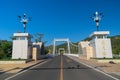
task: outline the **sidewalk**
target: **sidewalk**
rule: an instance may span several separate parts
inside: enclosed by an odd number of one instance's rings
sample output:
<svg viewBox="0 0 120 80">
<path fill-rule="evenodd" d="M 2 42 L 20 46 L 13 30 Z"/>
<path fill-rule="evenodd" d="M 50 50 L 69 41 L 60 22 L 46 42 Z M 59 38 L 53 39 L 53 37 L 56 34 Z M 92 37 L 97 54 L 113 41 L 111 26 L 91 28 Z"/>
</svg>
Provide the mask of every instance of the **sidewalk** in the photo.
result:
<svg viewBox="0 0 120 80">
<path fill-rule="evenodd" d="M 32 61 L 25 64 L 0 64 L 0 80 L 3 80 L 8 77 L 15 74 L 16 73 L 20 71 L 31 67 L 40 63 L 44 62 L 46 60 L 40 60 L 36 61 Z"/>
<path fill-rule="evenodd" d="M 79 57 L 73 56 L 67 56 L 74 60 L 80 63 L 81 62 L 93 67 L 102 71 L 111 75 L 120 79 L 120 64 L 116 64 L 104 63 L 98 63 L 97 61 L 93 60 L 87 60 L 79 59 Z"/>
</svg>

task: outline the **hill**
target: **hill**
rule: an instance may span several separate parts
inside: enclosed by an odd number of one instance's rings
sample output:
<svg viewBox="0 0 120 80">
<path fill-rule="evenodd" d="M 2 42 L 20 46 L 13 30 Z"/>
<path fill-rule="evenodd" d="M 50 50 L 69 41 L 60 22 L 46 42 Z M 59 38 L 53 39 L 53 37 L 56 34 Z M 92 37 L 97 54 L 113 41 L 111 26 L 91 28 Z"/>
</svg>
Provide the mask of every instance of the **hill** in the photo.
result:
<svg viewBox="0 0 120 80">
<path fill-rule="evenodd" d="M 115 35 L 117 36 L 112 36 L 110 37 L 111 39 L 112 50 L 113 54 L 120 54 L 120 35 Z"/>
</svg>

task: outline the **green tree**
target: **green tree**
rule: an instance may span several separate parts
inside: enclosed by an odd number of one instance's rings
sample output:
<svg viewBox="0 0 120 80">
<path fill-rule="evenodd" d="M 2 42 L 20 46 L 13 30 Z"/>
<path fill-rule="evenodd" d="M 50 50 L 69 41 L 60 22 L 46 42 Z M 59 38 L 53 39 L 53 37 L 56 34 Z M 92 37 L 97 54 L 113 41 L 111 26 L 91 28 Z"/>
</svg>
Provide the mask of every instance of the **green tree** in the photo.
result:
<svg viewBox="0 0 120 80">
<path fill-rule="evenodd" d="M 4 52 L 1 48 L 0 50 L 0 58 L 1 60 L 4 56 Z"/>
<path fill-rule="evenodd" d="M 12 53 L 12 42 L 6 40 L 2 40 L 1 42 L 0 40 L 0 59 L 5 58 L 11 57 Z"/>
<path fill-rule="evenodd" d="M 43 39 L 44 34 L 38 33 L 36 34 L 35 35 L 35 42 L 42 42 L 42 37 Z"/>
<path fill-rule="evenodd" d="M 112 48 L 113 54 L 119 54 L 120 52 L 120 35 L 116 35 L 118 36 L 114 36 L 110 37 L 111 39 Z"/>
</svg>

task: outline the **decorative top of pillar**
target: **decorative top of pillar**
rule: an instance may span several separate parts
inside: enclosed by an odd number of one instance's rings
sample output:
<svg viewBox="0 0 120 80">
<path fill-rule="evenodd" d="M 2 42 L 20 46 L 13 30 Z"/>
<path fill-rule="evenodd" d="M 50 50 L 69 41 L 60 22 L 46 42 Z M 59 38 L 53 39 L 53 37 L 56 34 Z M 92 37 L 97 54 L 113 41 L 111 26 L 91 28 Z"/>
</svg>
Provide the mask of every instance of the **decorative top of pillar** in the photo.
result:
<svg viewBox="0 0 120 80">
<path fill-rule="evenodd" d="M 111 33 L 108 31 L 98 31 L 100 32 L 96 31 L 94 32 L 90 35 L 90 37 L 102 35 L 109 35 Z"/>
<path fill-rule="evenodd" d="M 31 39 L 33 36 L 27 33 L 14 33 L 13 36 L 13 40 L 19 40 L 17 41 L 22 40 L 27 40 L 31 42 Z"/>
<path fill-rule="evenodd" d="M 16 37 L 19 36 L 26 36 L 26 37 L 31 35 L 27 33 L 15 33 L 12 35 Z"/>
</svg>

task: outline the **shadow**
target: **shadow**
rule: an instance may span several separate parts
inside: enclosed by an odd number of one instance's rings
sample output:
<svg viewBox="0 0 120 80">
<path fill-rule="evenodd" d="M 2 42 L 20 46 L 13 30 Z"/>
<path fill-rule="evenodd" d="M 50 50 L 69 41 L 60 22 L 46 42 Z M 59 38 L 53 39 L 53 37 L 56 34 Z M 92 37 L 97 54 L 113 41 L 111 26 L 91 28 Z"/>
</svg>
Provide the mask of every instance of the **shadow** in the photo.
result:
<svg viewBox="0 0 120 80">
<path fill-rule="evenodd" d="M 4 71 L 0 71 L 0 75 L 6 72 L 4 72 Z"/>
<path fill-rule="evenodd" d="M 45 55 L 46 56 L 42 59 L 53 59 L 55 57 L 53 55 L 49 54 Z"/>
<path fill-rule="evenodd" d="M 18 68 L 23 70 L 21 71 L 26 70 L 28 70 L 26 69 L 31 70 L 60 70 L 61 68 L 58 67 L 54 68 L 50 67 L 52 68 L 31 68 L 33 69 L 25 68 Z M 73 67 L 74 66 L 70 67 L 67 67 L 61 69 L 68 70 L 72 70 L 77 69 L 77 70 L 86 69 L 87 70 L 92 68 L 86 67 L 77 67 L 79 66 Z"/>
<path fill-rule="evenodd" d="M 32 70 L 60 70 L 61 68 L 32 68 L 34 69 L 29 69 Z M 70 67 L 66 67 L 68 68 L 63 68 L 62 69 L 66 70 L 70 70 L 79 69 L 77 70 L 82 69 L 91 69 L 89 68 L 82 68 Z"/>
<path fill-rule="evenodd" d="M 18 67 L 5 71 L 0 71 L 0 75 L 8 72 L 14 70 L 19 69 L 19 67 Z"/>
</svg>

